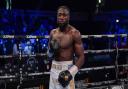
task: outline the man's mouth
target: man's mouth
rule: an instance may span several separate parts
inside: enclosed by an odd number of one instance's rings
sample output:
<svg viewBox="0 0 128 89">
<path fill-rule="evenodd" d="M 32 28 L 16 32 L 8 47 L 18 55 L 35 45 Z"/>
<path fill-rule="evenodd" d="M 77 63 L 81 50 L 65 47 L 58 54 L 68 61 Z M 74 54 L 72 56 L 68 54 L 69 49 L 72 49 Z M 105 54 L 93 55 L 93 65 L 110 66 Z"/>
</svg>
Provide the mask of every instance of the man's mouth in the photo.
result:
<svg viewBox="0 0 128 89">
<path fill-rule="evenodd" d="M 65 23 L 65 21 L 64 20 L 60 20 L 57 22 L 61 23 Z"/>
</svg>

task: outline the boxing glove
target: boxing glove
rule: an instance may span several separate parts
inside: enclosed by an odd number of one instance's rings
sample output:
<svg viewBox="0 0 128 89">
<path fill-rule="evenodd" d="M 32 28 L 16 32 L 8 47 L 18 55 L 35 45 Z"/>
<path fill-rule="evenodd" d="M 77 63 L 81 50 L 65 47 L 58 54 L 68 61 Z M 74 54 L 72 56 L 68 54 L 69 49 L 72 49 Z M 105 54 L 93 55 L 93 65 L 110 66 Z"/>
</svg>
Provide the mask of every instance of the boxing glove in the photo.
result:
<svg viewBox="0 0 128 89">
<path fill-rule="evenodd" d="M 56 55 L 59 48 L 59 42 L 58 44 L 57 40 L 51 40 L 49 44 L 49 49 L 48 47 L 47 54 L 49 58 L 52 58 L 54 55 L 55 57 L 55 53 Z"/>
<path fill-rule="evenodd" d="M 68 85 L 72 79 L 76 74 L 78 71 L 78 67 L 75 65 L 74 65 L 70 68 L 68 69 L 70 70 L 65 70 L 59 73 L 58 80 L 59 83 L 64 87 L 68 86 Z"/>
<path fill-rule="evenodd" d="M 72 76 L 70 72 L 67 70 L 60 72 L 58 78 L 58 82 L 64 87 L 68 86 L 68 85 L 70 81 L 71 79 L 72 81 Z"/>
</svg>

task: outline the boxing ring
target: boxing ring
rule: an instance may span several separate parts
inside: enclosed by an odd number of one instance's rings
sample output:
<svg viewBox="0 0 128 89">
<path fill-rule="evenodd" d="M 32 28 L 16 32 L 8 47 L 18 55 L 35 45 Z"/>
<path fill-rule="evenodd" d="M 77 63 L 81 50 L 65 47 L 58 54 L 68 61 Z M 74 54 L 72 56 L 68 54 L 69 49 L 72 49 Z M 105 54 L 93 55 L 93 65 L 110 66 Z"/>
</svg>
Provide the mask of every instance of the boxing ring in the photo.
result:
<svg viewBox="0 0 128 89">
<path fill-rule="evenodd" d="M 82 40 L 86 42 L 85 40 L 89 40 L 94 39 L 92 40 L 99 39 L 114 39 L 114 48 L 110 47 L 106 49 L 88 49 L 90 48 L 84 50 L 85 55 L 89 55 L 91 57 L 92 55 L 105 54 L 112 54 L 114 60 L 112 65 L 91 66 L 87 67 L 83 66 L 79 71 L 76 76 L 76 89 L 128 89 L 125 87 L 124 86 L 128 84 L 128 41 L 128 35 L 126 34 L 108 34 L 102 35 L 82 35 Z M 5 60 L 5 62 L 10 62 L 8 65 L 8 63 L 3 66 L 1 66 L 0 71 L 0 79 L 2 86 L 5 89 L 6 89 L 7 84 L 5 83 L 8 82 L 18 81 L 17 85 L 17 89 L 24 86 L 24 82 L 28 80 L 35 79 L 39 79 L 39 81 L 42 81 L 42 79 L 44 84 L 46 76 L 49 77 L 50 64 L 51 62 L 52 61 L 48 60 L 47 61 L 46 52 L 42 53 L 39 53 L 23 54 L 21 47 L 18 43 L 19 49 L 19 54 L 17 55 L 8 54 L 0 55 L 0 60 Z M 38 36 L 28 35 L 24 36 L 6 35 L 2 35 L 1 34 L 0 39 L 9 39 L 7 40 L 14 39 L 36 39 L 37 43 L 40 39 L 47 39 L 50 37 L 48 36 Z M 90 73 L 97 73 L 98 70 L 100 72 L 98 73 L 104 72 L 102 75 L 104 80 L 94 81 L 90 81 Z M 123 48 L 119 47 L 118 44 L 118 38 L 126 38 L 127 40 L 127 47 Z M 120 55 L 120 53 L 122 53 L 127 56 L 126 61 L 125 63 L 120 64 L 118 60 Z M 113 75 L 115 76 L 112 80 L 109 76 Z M 83 79 L 80 79 L 79 76 L 83 76 Z M 43 82 L 39 82 L 40 85 Z M 102 77 L 100 76 L 94 76 L 97 77 Z M 16 63 L 13 61 L 14 59 L 16 62 Z M 111 72 L 110 71 L 112 71 L 112 75 Z M 122 69 L 124 70 L 119 70 Z"/>
</svg>

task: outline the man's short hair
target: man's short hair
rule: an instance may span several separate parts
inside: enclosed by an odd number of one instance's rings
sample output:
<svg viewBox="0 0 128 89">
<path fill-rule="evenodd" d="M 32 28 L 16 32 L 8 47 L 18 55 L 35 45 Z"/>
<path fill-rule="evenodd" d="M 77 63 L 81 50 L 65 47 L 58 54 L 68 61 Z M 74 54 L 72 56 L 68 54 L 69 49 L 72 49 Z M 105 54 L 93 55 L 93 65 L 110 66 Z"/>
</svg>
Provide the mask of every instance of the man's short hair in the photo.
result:
<svg viewBox="0 0 128 89">
<path fill-rule="evenodd" d="M 69 11 L 70 14 L 70 10 L 68 6 L 64 5 L 61 6 L 59 6 L 57 10 L 61 9 L 65 9 Z"/>
</svg>

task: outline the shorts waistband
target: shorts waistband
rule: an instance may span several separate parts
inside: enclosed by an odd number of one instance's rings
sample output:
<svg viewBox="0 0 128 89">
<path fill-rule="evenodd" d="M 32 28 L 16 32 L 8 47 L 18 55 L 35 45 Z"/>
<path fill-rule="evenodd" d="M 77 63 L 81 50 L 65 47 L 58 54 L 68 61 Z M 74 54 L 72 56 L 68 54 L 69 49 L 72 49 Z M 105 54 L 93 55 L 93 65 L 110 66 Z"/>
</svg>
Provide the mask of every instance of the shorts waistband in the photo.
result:
<svg viewBox="0 0 128 89">
<path fill-rule="evenodd" d="M 58 61 L 60 62 L 56 61 L 53 61 L 52 63 L 52 67 L 51 68 L 59 70 L 64 70 L 68 69 L 69 65 L 72 65 L 73 64 L 72 61 Z"/>
<path fill-rule="evenodd" d="M 73 64 L 73 61 L 57 61 L 53 60 L 52 63 L 54 64 L 67 65 Z"/>
</svg>

